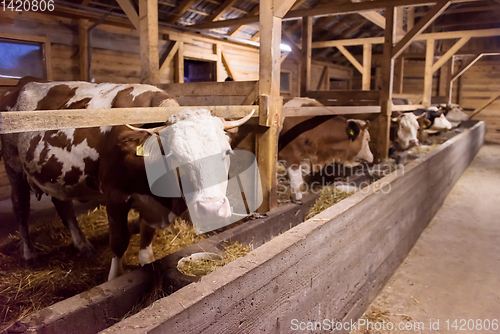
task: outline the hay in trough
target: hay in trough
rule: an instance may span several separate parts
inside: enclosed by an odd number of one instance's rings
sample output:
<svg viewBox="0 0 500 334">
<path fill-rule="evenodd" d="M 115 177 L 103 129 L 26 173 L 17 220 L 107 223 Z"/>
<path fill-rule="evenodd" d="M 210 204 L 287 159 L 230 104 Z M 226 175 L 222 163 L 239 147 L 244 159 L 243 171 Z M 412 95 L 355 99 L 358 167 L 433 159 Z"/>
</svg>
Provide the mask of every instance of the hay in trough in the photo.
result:
<svg viewBox="0 0 500 334">
<path fill-rule="evenodd" d="M 106 281 L 112 257 L 112 253 L 109 244 L 108 222 L 105 207 L 101 206 L 93 211 L 80 215 L 77 219 L 82 230 L 95 248 L 97 254 L 92 258 L 84 258 L 73 245 L 69 230 L 58 220 L 47 223 L 30 226 L 30 234 L 38 254 L 34 265 L 27 267 L 21 264 L 21 259 L 19 250 L 20 240 L 19 234 L 11 235 L 0 243 L 0 318 L 3 325 L 0 330 L 8 328 L 15 322 L 34 312 L 77 294 L 85 291 Z M 178 219 L 168 227 L 162 230 L 157 230 L 153 244 L 153 250 L 156 258 L 159 259 L 180 249 L 204 239 L 203 235 L 196 235 L 192 225 L 182 220 Z M 140 215 L 135 211 L 130 211 L 129 216 L 129 228 L 131 232 L 131 237 L 128 249 L 124 257 L 124 270 L 131 270 L 138 267 L 138 254 L 140 242 L 138 219 Z"/>
<path fill-rule="evenodd" d="M 334 187 L 327 186 L 322 188 L 319 198 L 315 201 L 314 205 L 310 208 L 305 220 L 309 219 L 315 216 L 326 209 L 335 204 L 352 195 L 354 192 L 348 192 L 339 190 Z"/>
<path fill-rule="evenodd" d="M 181 267 L 180 265 L 178 269 L 184 274 L 190 276 L 199 276 L 206 275 L 210 273 L 218 268 L 222 267 L 240 257 L 244 256 L 252 250 L 252 247 L 250 246 L 243 245 L 237 242 L 233 243 L 229 243 L 224 246 L 224 251 L 219 258 L 212 259 L 208 258 L 185 261 Z"/>
</svg>

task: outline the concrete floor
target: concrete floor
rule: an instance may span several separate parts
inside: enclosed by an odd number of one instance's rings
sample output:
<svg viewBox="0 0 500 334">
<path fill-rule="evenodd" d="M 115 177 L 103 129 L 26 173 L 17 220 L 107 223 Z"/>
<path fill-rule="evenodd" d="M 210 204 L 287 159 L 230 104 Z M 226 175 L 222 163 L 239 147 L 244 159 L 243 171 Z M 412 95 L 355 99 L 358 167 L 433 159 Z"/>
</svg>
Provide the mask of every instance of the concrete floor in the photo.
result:
<svg viewBox="0 0 500 334">
<path fill-rule="evenodd" d="M 371 321 L 390 322 L 395 325 L 394 331 L 373 329 L 353 330 L 351 334 L 386 333 L 500 333 L 500 145 L 485 145 L 451 191 L 444 204 L 419 239 L 404 262 L 398 269 L 362 317 Z M 457 332 L 452 326 L 455 319 L 459 328 L 464 323 L 459 319 L 490 320 L 497 319 L 498 329 L 480 330 L 470 322 Z M 399 330 L 399 322 L 408 327 L 416 322 L 423 322 L 418 329 Z M 439 330 L 430 328 L 430 319 L 434 324 L 439 319 Z M 446 322 L 449 318 L 449 330 Z"/>
</svg>

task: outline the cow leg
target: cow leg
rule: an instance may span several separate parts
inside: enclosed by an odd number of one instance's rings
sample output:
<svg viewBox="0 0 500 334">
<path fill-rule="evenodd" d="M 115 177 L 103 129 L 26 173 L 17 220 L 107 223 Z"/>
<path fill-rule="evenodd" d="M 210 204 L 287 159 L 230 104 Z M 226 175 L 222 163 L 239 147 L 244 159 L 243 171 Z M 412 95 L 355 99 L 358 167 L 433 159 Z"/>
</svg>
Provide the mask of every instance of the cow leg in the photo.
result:
<svg viewBox="0 0 500 334">
<path fill-rule="evenodd" d="M 302 198 L 302 194 L 300 189 L 302 184 L 304 183 L 302 175 L 302 167 L 300 164 L 297 168 L 297 165 L 292 165 L 291 167 L 287 168 L 287 172 L 289 176 L 291 189 L 292 191 L 292 201 L 294 202 L 301 203 Z"/>
<path fill-rule="evenodd" d="M 58 214 L 62 220 L 63 224 L 69 229 L 75 247 L 83 254 L 88 257 L 95 255 L 95 250 L 84 234 L 81 230 L 78 224 L 74 211 L 73 203 L 71 200 L 65 201 L 60 200 L 52 196 L 52 201 L 55 207 Z"/>
<path fill-rule="evenodd" d="M 21 255 L 23 260 L 30 261 L 36 257 L 36 252 L 29 235 L 28 221 L 30 208 L 30 188 L 23 171 L 21 163 L 17 155 L 17 148 L 11 147 L 7 141 L 2 138 L 2 141 L 4 153 L 4 162 L 6 171 L 11 187 L 11 198 L 21 238 Z"/>
<path fill-rule="evenodd" d="M 114 256 L 112 260 L 108 280 L 109 281 L 124 274 L 123 264 L 122 262 L 124 254 L 128 247 L 130 237 L 129 234 L 127 217 L 130 209 L 130 205 L 127 201 L 119 202 L 114 201 L 110 202 L 106 201 L 106 207 L 108 216 L 110 245 Z"/>
<path fill-rule="evenodd" d="M 146 264 L 154 262 L 155 258 L 152 248 L 152 241 L 154 237 L 156 229 L 148 225 L 143 221 L 142 221 L 140 225 L 140 249 L 138 257 L 140 266 L 144 266 Z"/>
</svg>

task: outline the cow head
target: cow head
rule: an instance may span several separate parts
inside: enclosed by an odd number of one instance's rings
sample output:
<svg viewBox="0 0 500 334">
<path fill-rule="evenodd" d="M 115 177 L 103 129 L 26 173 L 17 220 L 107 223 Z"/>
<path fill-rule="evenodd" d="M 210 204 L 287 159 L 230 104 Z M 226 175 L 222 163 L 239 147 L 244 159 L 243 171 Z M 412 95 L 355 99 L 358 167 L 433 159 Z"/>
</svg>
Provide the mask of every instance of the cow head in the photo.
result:
<svg viewBox="0 0 500 334">
<path fill-rule="evenodd" d="M 167 123 L 167 126 L 158 131 L 158 136 L 152 136 L 146 142 L 143 148 L 149 158 L 145 158 L 146 169 L 151 190 L 156 195 L 162 197 L 178 197 L 183 196 L 188 206 L 191 217 L 196 227 L 196 222 L 210 223 L 230 217 L 231 211 L 230 204 L 226 194 L 230 161 L 229 156 L 233 153 L 229 144 L 229 139 L 224 130 L 242 125 L 252 116 L 253 112 L 242 119 L 230 122 L 220 118 L 212 116 L 208 110 L 200 110 L 187 112 L 172 116 Z M 161 140 L 161 147 L 157 142 Z M 159 183 L 155 182 L 161 179 Z"/>
<path fill-rule="evenodd" d="M 447 119 L 443 113 L 440 113 L 438 117 L 437 115 L 434 119 L 434 122 L 431 127 L 430 129 L 432 130 L 441 131 L 446 130 L 450 130 L 452 129 L 452 125 Z"/>
<path fill-rule="evenodd" d="M 403 113 L 396 117 L 392 118 L 392 122 L 397 123 L 397 135 L 396 142 L 400 145 L 402 149 L 407 149 L 414 146 L 418 145 L 419 141 L 417 137 L 419 128 L 419 120 L 425 119 L 425 113 L 418 117 L 411 112 L 409 113 Z"/>
<path fill-rule="evenodd" d="M 446 119 L 455 127 L 459 125 L 462 121 L 467 121 L 470 117 L 465 113 L 459 107 L 455 105 L 451 105 L 450 107 L 449 105 L 449 110 L 446 114 Z"/>
<path fill-rule="evenodd" d="M 347 122 L 347 134 L 350 141 L 351 148 L 353 152 L 357 152 L 355 156 L 348 160 L 351 160 L 345 163 L 346 166 L 351 167 L 359 164 L 363 162 L 367 162 L 369 163 L 373 162 L 373 155 L 369 147 L 370 137 L 368 130 L 370 123 L 369 121 L 366 121 L 354 119 L 349 119 Z"/>
</svg>

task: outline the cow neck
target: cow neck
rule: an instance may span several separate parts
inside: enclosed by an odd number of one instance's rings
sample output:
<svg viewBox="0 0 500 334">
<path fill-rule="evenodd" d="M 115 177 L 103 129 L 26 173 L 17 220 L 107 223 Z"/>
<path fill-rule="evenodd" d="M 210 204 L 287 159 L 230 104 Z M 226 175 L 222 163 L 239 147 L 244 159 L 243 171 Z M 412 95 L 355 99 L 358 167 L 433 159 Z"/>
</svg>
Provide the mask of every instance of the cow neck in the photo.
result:
<svg viewBox="0 0 500 334">
<path fill-rule="evenodd" d="M 187 205 L 187 203 L 186 198 L 185 198 L 182 186 L 180 174 L 178 166 L 176 169 L 177 182 L 178 181 L 180 193 L 182 198 Z M 161 154 L 164 158 L 166 155 L 164 149 L 162 145 L 161 139 L 159 133 L 155 131 L 154 133 L 158 142 L 160 149 Z M 168 166 L 166 166 L 167 168 L 168 170 Z"/>
<path fill-rule="evenodd" d="M 278 150 L 279 152 L 283 149 L 291 142 L 295 139 L 301 134 L 313 129 L 336 116 L 334 115 L 328 115 L 326 116 L 316 116 L 297 124 L 290 129 L 283 135 L 279 137 Z"/>
</svg>

